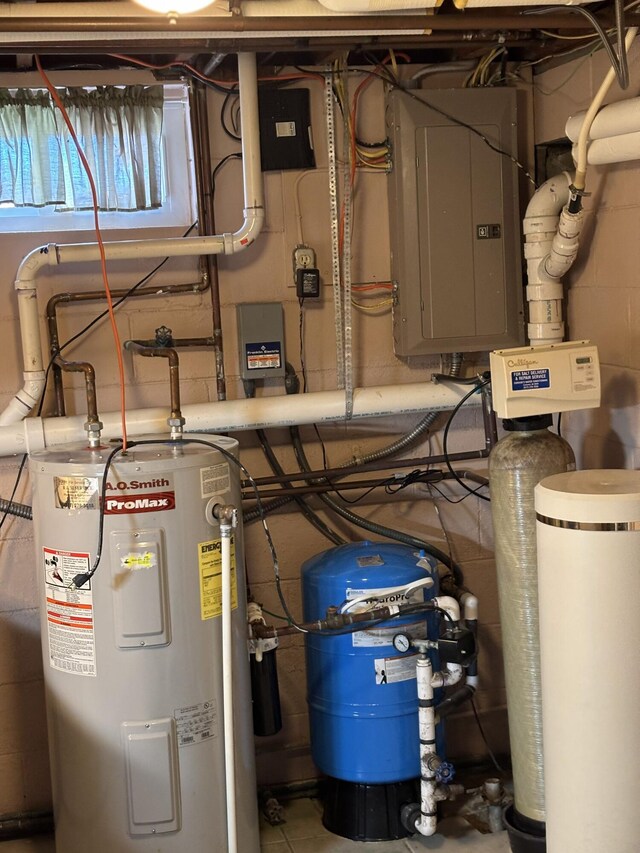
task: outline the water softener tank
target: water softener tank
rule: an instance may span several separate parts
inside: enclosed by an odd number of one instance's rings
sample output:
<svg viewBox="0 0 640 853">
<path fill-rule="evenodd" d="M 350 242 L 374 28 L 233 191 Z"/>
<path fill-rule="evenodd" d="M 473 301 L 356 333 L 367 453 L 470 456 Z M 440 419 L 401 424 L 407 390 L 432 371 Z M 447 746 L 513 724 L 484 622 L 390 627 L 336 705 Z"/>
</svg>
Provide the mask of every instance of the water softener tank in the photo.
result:
<svg viewBox="0 0 640 853">
<path fill-rule="evenodd" d="M 323 823 L 331 832 L 357 840 L 390 840 L 407 835 L 399 820 L 403 804 L 416 801 L 415 780 L 420 776 L 418 710 L 415 672 L 416 654 L 411 648 L 405 654 L 395 650 L 392 638 L 401 631 L 416 638 L 437 637 L 437 616 L 421 614 L 397 619 L 378 627 L 332 637 L 307 634 L 307 674 L 312 752 L 315 765 L 328 776 Z M 362 542 L 331 549 L 308 560 L 302 568 L 302 575 L 305 622 L 324 618 L 329 605 L 358 608 L 372 604 L 354 600 L 374 596 L 381 603 L 418 603 L 438 595 L 438 577 L 435 560 L 406 545 Z M 417 587 L 406 599 L 403 588 L 418 581 L 427 581 L 427 585 Z"/>
<path fill-rule="evenodd" d="M 124 456 L 116 456 L 107 474 L 106 499 L 101 507 L 102 480 L 110 448 L 92 450 L 80 444 L 32 454 L 30 467 L 33 484 L 36 553 L 41 601 L 41 621 L 57 850 L 67 853 L 227 853 L 225 804 L 221 628 L 220 530 L 208 511 L 212 503 L 240 505 L 240 488 L 236 469 L 219 450 L 187 442 L 178 451 L 172 443 L 135 447 Z M 233 544 L 237 569 L 233 605 L 235 738 L 239 851 L 258 853 L 259 845 L 246 630 L 242 532 L 237 529 Z M 76 591 L 69 587 L 74 576 L 89 571 L 97 554 L 101 513 L 104 519 L 101 562 L 91 581 Z M 224 437 L 200 436 L 236 455 L 237 441 Z"/>
</svg>

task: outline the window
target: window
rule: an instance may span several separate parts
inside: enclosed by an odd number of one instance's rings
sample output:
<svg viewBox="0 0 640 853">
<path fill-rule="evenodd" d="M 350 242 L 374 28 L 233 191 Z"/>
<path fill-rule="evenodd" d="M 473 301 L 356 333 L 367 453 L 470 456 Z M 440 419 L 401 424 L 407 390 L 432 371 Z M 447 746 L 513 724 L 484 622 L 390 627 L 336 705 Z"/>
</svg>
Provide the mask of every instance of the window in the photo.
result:
<svg viewBox="0 0 640 853">
<path fill-rule="evenodd" d="M 148 87 L 134 86 L 106 87 L 68 90 L 64 94 L 63 101 L 89 160 L 98 187 L 101 228 L 141 228 L 167 226 L 187 227 L 195 220 L 192 173 L 193 159 L 190 134 L 187 89 L 182 83 Z M 53 108 L 46 91 L 4 90 L 0 92 L 0 231 L 93 230 L 93 215 L 88 182 L 72 141 L 58 111 Z"/>
</svg>

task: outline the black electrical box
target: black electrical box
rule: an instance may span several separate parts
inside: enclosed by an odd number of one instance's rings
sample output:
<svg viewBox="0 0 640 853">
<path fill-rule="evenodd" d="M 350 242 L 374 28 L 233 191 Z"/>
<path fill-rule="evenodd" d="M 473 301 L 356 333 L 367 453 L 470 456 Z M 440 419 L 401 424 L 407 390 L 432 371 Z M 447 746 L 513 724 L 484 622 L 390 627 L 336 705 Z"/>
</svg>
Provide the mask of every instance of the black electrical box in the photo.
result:
<svg viewBox="0 0 640 853">
<path fill-rule="evenodd" d="M 310 115 L 310 94 L 308 89 L 284 89 L 261 86 L 259 90 L 259 110 L 262 171 L 302 170 L 316 167 L 313 145 Z"/>
<path fill-rule="evenodd" d="M 298 268 L 296 271 L 296 291 L 298 298 L 302 299 L 307 298 L 316 298 L 320 296 L 320 274 L 318 268 Z"/>
</svg>

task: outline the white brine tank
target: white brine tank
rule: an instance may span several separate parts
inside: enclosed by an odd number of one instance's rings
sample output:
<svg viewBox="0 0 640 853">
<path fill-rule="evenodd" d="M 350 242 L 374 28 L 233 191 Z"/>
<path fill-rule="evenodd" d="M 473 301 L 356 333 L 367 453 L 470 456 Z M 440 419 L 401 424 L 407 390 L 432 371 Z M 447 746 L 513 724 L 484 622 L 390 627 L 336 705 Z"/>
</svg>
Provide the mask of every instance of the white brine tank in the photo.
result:
<svg viewBox="0 0 640 853">
<path fill-rule="evenodd" d="M 218 449 L 187 442 L 194 437 L 213 442 L 236 456 L 237 441 L 221 436 L 189 436 L 180 450 L 168 442 L 138 446 L 115 458 L 107 474 L 102 557 L 93 579 L 77 591 L 69 587 L 74 577 L 90 570 L 98 547 L 102 479 L 110 449 L 91 450 L 81 444 L 32 454 L 30 466 L 34 490 L 34 515 L 57 849 L 66 853 L 227 853 L 221 628 L 221 545 L 219 525 L 210 514 L 214 503 L 240 505 L 239 472 Z M 232 576 L 233 668 L 238 844 L 241 853 L 259 853 L 259 843 L 246 629 L 246 602 L 242 532 L 236 529 L 231 552 L 238 570 Z"/>
<path fill-rule="evenodd" d="M 548 853 L 636 853 L 640 847 L 640 501 L 640 471 L 598 470 L 559 474 L 544 479 L 535 489 L 539 586 L 543 724 Z"/>
</svg>

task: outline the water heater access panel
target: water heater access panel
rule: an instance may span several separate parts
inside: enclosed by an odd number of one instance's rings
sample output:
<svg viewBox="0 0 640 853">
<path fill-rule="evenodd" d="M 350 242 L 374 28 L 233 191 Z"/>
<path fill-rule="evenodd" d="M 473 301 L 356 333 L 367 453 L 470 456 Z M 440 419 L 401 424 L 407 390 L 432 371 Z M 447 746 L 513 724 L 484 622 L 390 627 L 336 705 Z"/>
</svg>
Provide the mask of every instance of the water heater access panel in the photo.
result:
<svg viewBox="0 0 640 853">
<path fill-rule="evenodd" d="M 394 309 L 394 348 L 398 356 L 460 351 L 480 351 L 519 345 L 524 339 L 517 165 L 492 149 L 476 133 L 430 108 L 429 103 L 484 135 L 496 147 L 517 156 L 517 128 L 516 91 L 504 88 L 486 89 L 412 90 L 413 98 L 396 89 L 389 94 L 387 116 L 394 163 L 389 181 L 392 263 L 392 276 L 397 285 L 397 299 Z"/>
</svg>

